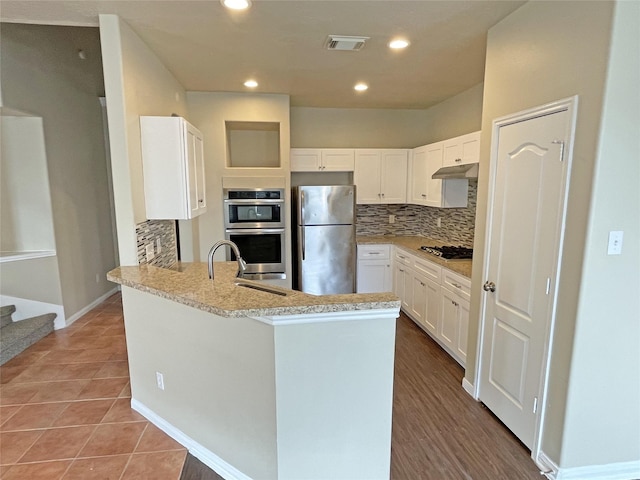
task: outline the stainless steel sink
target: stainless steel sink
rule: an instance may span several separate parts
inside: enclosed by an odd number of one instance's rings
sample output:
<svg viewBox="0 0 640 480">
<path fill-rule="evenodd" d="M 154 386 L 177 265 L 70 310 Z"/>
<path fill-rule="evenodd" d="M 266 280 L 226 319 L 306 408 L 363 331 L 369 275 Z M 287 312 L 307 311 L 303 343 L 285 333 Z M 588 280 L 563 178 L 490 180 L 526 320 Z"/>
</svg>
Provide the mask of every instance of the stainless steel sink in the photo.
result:
<svg viewBox="0 0 640 480">
<path fill-rule="evenodd" d="M 237 286 L 248 288 L 276 295 L 283 296 L 289 296 L 294 292 L 278 287 L 264 284 L 243 279 L 238 279 L 233 283 Z"/>
</svg>

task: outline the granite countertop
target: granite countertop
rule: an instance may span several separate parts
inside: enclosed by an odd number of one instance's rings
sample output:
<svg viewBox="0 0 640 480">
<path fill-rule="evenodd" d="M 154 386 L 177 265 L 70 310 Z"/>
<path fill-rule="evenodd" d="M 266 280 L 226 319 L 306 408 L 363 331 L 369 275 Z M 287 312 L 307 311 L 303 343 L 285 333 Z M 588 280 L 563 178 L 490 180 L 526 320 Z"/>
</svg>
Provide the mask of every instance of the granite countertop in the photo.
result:
<svg viewBox="0 0 640 480">
<path fill-rule="evenodd" d="M 306 314 L 393 308 L 399 308 L 401 302 L 393 293 L 323 295 L 317 296 L 279 288 L 288 293 L 287 297 L 235 285 L 237 266 L 236 262 L 216 262 L 214 266 L 215 280 L 209 280 L 207 263 L 184 263 L 180 262 L 170 269 L 146 265 L 118 267 L 107 274 L 107 280 L 224 317 L 251 317 Z"/>
<path fill-rule="evenodd" d="M 420 236 L 386 236 L 357 236 L 357 244 L 391 244 L 401 248 L 418 257 L 432 262 L 470 279 L 472 272 L 472 260 L 460 260 L 448 261 L 429 254 L 419 249 L 422 245 L 431 246 L 439 246 L 443 245 L 443 241 Z"/>
</svg>

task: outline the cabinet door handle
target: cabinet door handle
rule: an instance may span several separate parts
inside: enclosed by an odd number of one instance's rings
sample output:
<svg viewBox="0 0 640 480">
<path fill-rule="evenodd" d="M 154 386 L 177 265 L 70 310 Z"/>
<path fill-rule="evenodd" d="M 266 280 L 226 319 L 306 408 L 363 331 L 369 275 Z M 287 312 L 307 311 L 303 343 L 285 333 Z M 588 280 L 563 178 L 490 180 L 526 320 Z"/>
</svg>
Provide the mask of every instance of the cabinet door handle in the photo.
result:
<svg viewBox="0 0 640 480">
<path fill-rule="evenodd" d="M 460 285 L 456 283 L 452 283 L 453 286 L 459 289 L 463 288 L 460 286 L 462 285 Z"/>
<path fill-rule="evenodd" d="M 406 270 L 400 269 L 399 270 L 400 272 L 404 272 Z"/>
<path fill-rule="evenodd" d="M 423 198 L 426 198 L 428 196 L 425 194 L 421 194 L 422 199 Z"/>
<path fill-rule="evenodd" d="M 456 158 L 455 161 L 457 163 L 462 161 L 462 159 L 460 158 Z"/>
<path fill-rule="evenodd" d="M 421 286 L 424 286 L 422 287 L 426 286 L 426 284 L 422 282 L 420 282 Z"/>
</svg>

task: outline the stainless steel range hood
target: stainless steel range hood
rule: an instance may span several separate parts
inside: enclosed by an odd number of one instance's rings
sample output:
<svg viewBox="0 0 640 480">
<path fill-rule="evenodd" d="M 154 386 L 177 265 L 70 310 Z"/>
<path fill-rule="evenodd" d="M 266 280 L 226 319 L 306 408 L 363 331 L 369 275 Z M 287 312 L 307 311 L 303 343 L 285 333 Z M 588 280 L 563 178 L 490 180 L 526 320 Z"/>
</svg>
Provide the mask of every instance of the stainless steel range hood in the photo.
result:
<svg viewBox="0 0 640 480">
<path fill-rule="evenodd" d="M 436 171 L 432 176 L 433 179 L 469 179 L 478 177 L 478 163 L 474 163 L 470 164 L 460 165 L 453 166 L 443 167 Z"/>
</svg>

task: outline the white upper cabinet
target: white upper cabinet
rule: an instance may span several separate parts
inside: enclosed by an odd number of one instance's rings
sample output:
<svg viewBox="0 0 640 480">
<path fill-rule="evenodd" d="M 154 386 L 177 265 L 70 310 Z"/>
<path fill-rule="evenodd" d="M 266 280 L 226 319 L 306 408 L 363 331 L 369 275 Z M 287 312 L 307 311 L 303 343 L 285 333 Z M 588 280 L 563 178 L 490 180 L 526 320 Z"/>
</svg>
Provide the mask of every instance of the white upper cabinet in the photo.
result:
<svg viewBox="0 0 640 480">
<path fill-rule="evenodd" d="M 432 180 L 432 175 L 443 166 L 444 148 L 444 142 L 438 142 L 413 149 L 408 182 L 409 190 L 409 202 L 415 204 L 441 208 L 467 207 L 468 181 L 463 179 L 447 180 Z"/>
<path fill-rule="evenodd" d="M 158 117 L 142 116 L 140 119 L 145 201 L 147 219 L 190 219 L 206 212 L 206 196 L 203 145 L 203 138 L 201 133 L 184 119 L 180 117 Z"/>
<path fill-rule="evenodd" d="M 291 148 L 290 153 L 291 172 L 349 172 L 354 170 L 354 149 L 321 149 L 299 148 Z"/>
<path fill-rule="evenodd" d="M 443 166 L 450 166 L 461 165 L 479 162 L 480 148 L 480 131 L 471 133 L 450 139 L 443 142 L 444 146 L 444 151 Z"/>
<path fill-rule="evenodd" d="M 354 181 L 356 187 L 356 198 L 358 204 L 389 204 L 406 203 L 407 197 L 406 193 L 408 160 L 408 150 L 402 149 L 355 149 L 355 158 Z"/>
</svg>

